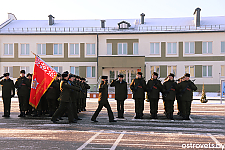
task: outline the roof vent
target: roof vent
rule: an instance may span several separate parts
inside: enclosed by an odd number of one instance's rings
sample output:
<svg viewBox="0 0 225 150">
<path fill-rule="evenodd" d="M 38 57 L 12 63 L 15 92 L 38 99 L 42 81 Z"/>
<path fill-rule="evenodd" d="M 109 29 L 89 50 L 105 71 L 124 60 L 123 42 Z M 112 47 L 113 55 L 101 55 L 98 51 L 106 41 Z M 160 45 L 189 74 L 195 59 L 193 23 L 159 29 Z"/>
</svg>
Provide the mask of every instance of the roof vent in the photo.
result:
<svg viewBox="0 0 225 150">
<path fill-rule="evenodd" d="M 51 15 L 47 16 L 49 17 L 49 25 L 53 25 L 54 23 L 54 17 Z"/>
<path fill-rule="evenodd" d="M 141 19 L 141 24 L 144 24 L 144 20 L 145 14 L 143 12 L 141 15 L 140 13 Z"/>
<path fill-rule="evenodd" d="M 200 25 L 200 13 L 201 9 L 199 7 L 197 8 L 196 8 L 193 15 L 195 15 L 194 18 L 194 22 L 196 27 L 199 27 Z"/>
<path fill-rule="evenodd" d="M 105 28 L 105 24 L 106 20 L 101 20 L 101 28 Z"/>
</svg>

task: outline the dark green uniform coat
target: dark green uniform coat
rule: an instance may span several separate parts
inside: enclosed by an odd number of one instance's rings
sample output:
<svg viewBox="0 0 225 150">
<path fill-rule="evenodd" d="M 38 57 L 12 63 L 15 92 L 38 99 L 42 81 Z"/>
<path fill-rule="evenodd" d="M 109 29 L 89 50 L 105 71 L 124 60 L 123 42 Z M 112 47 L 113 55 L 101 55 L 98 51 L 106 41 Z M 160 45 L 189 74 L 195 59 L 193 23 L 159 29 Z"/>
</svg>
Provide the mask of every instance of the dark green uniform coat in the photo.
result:
<svg viewBox="0 0 225 150">
<path fill-rule="evenodd" d="M 0 81 L 0 83 L 2 86 L 2 96 L 4 107 L 4 115 L 5 117 L 9 117 L 10 115 L 11 100 L 11 96 L 12 98 L 15 94 L 15 90 L 13 80 L 9 79 L 4 79 Z"/>
<path fill-rule="evenodd" d="M 181 104 L 182 114 L 181 114 L 184 119 L 189 119 L 189 117 L 191 110 L 191 103 L 193 99 L 193 91 L 196 91 L 197 89 L 197 88 L 193 82 L 189 80 L 187 81 L 182 81 L 182 82 L 178 84 L 179 91 L 180 91 L 179 93 L 181 97 L 180 96 L 180 100 L 183 102 Z"/>
<path fill-rule="evenodd" d="M 157 118 L 158 106 L 159 97 L 160 93 L 161 92 L 163 91 L 163 87 L 160 80 L 156 79 L 151 78 L 153 79 L 148 80 L 147 87 L 147 92 L 148 98 L 150 102 L 150 109 L 151 117 L 153 118 Z"/>
<path fill-rule="evenodd" d="M 175 80 L 169 80 L 165 82 L 164 81 L 163 88 L 163 97 L 164 107 L 166 114 L 167 118 L 172 119 L 173 119 L 174 105 L 174 103 L 176 95 L 177 87 L 177 83 L 173 81 Z"/>
<path fill-rule="evenodd" d="M 96 120 L 97 117 L 100 111 L 102 110 L 103 106 L 107 109 L 109 120 L 110 121 L 114 120 L 113 112 L 112 111 L 110 105 L 108 101 L 108 86 L 106 80 L 105 82 L 101 82 L 99 88 L 99 96 L 98 100 L 99 104 L 97 109 L 93 115 L 91 119 L 92 120 Z"/>
<path fill-rule="evenodd" d="M 30 88 L 30 83 L 28 79 L 25 77 L 19 77 L 15 83 L 15 88 L 17 88 L 17 93 L 19 100 L 20 111 L 22 112 L 27 110 L 28 109 L 28 105 L 27 100 L 30 93 L 29 86 Z"/>
<path fill-rule="evenodd" d="M 60 92 L 61 90 L 60 97 L 60 104 L 58 108 L 55 112 L 52 117 L 52 121 L 56 121 L 57 118 L 62 116 L 63 114 L 67 110 L 68 112 L 68 116 L 69 122 L 73 122 L 74 118 L 74 117 L 71 104 L 72 103 L 71 98 L 71 90 L 81 90 L 78 87 L 72 86 L 70 82 L 67 81 L 69 80 L 62 80 L 60 84 Z"/>
<path fill-rule="evenodd" d="M 123 79 L 121 83 L 120 82 L 120 81 L 113 80 L 111 84 L 110 85 L 111 87 L 115 87 L 115 99 L 117 100 L 117 104 L 118 118 L 123 118 L 124 116 L 124 100 L 127 99 L 127 81 L 126 83 Z"/>
<path fill-rule="evenodd" d="M 146 87 L 146 83 L 144 79 L 142 78 L 135 78 L 134 80 L 133 78 L 131 85 L 130 83 L 130 88 L 133 93 L 133 99 L 135 99 L 135 111 L 136 115 L 135 118 L 138 119 L 142 119 L 144 109 L 144 105 L 145 93 L 147 88 Z"/>
<path fill-rule="evenodd" d="M 113 80 L 111 84 L 110 85 L 111 87 L 115 87 L 115 100 L 123 100 L 127 99 L 127 81 L 126 83 L 123 79 L 121 83 L 120 82 L 120 81 Z"/>
</svg>

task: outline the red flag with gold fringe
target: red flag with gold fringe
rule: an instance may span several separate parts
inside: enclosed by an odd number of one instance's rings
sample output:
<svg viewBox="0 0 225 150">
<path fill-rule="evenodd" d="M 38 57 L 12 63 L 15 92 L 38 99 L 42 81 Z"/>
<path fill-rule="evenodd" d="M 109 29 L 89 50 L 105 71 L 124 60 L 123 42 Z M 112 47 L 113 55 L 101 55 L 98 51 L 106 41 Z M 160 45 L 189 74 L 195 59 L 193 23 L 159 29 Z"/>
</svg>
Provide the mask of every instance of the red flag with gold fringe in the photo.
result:
<svg viewBox="0 0 225 150">
<path fill-rule="evenodd" d="M 33 73 L 32 80 L 31 90 L 30 95 L 29 104 L 34 107 L 37 108 L 37 107 L 39 103 L 41 98 L 47 90 L 56 77 L 57 76 L 57 72 L 50 66 L 38 56 L 36 54 L 35 57 L 35 61 Z"/>
</svg>

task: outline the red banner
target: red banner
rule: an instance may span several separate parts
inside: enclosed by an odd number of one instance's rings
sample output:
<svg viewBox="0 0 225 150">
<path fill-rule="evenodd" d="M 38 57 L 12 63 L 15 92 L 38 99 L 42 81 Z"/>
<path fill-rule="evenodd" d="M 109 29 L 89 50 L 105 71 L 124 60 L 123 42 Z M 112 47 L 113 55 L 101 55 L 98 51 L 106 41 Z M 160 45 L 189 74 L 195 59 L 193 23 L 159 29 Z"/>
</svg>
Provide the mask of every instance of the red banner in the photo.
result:
<svg viewBox="0 0 225 150">
<path fill-rule="evenodd" d="M 56 77 L 57 76 L 57 72 L 52 68 L 45 62 L 40 58 L 37 56 L 35 56 L 35 62 L 32 79 L 31 91 L 30 94 L 29 104 L 36 108 L 37 108 L 38 104 L 39 104 L 40 100 L 43 95 L 47 90 Z"/>
</svg>

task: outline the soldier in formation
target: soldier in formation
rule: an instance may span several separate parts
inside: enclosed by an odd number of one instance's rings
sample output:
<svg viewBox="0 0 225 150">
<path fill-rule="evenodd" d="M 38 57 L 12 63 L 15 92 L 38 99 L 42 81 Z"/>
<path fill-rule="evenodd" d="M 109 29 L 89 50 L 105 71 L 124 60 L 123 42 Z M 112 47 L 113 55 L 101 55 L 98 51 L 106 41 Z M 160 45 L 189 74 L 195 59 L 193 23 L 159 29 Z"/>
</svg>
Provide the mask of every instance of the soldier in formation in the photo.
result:
<svg viewBox="0 0 225 150">
<path fill-rule="evenodd" d="M 111 87 L 115 87 L 115 100 L 117 100 L 117 107 L 118 117 L 116 118 L 124 118 L 124 102 L 126 98 L 127 100 L 127 82 L 123 80 L 123 75 L 121 74 L 118 75 L 118 81 L 117 79 L 113 80 L 111 84 L 110 85 Z"/>
<path fill-rule="evenodd" d="M 11 100 L 12 96 L 13 98 L 15 94 L 15 89 L 13 79 L 12 81 L 9 77 L 10 74 L 8 73 L 4 73 L 3 76 L 0 77 L 0 79 L 4 78 L 4 79 L 0 81 L 0 83 L 2 87 L 2 96 L 4 108 L 4 115 L 1 117 L 10 117 Z"/>
<path fill-rule="evenodd" d="M 25 110 L 26 112 L 28 107 L 28 103 L 27 101 L 29 98 L 30 91 L 29 89 L 31 85 L 30 84 L 29 80 L 26 78 L 25 74 L 25 70 L 21 70 L 20 73 L 20 77 L 18 78 L 17 79 L 15 83 L 15 87 L 17 90 L 17 94 L 19 99 L 19 103 L 20 113 L 18 116 L 19 117 L 25 117 Z"/>
<path fill-rule="evenodd" d="M 136 78 L 132 80 L 132 83 L 130 84 L 130 88 L 133 93 L 133 98 L 135 101 L 135 112 L 136 114 L 134 118 L 137 119 L 143 119 L 144 104 L 145 94 L 145 93 L 147 89 L 146 83 L 144 79 L 143 77 L 142 79 L 142 73 L 140 72 L 138 72 Z"/>
</svg>

